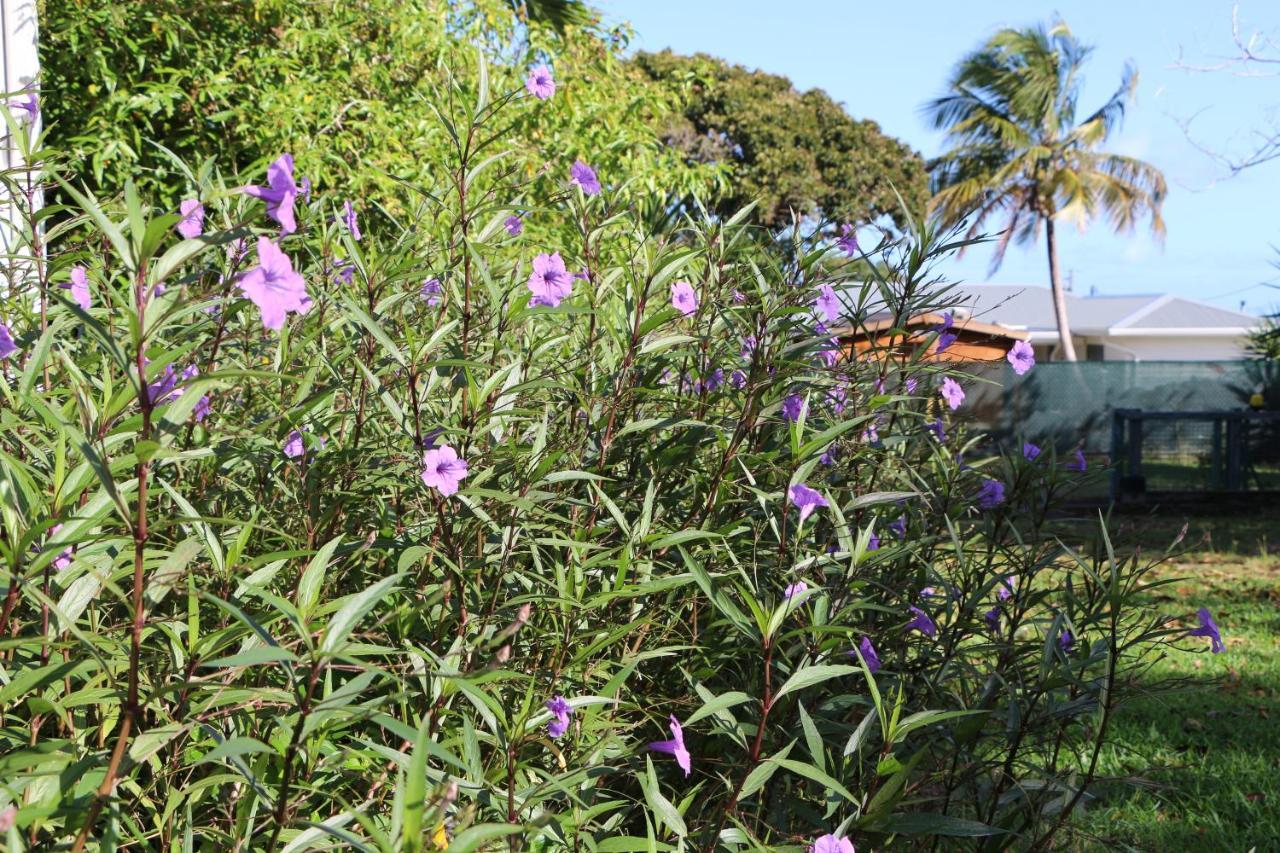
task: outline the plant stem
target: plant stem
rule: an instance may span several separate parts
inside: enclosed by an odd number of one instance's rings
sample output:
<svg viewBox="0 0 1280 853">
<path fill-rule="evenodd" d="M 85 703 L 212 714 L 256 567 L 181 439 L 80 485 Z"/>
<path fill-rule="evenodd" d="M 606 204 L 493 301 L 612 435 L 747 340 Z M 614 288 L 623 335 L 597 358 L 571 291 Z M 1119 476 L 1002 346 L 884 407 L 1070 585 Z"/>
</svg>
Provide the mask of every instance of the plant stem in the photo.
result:
<svg viewBox="0 0 1280 853">
<path fill-rule="evenodd" d="M 107 798 L 113 791 L 133 729 L 140 718 L 138 691 L 142 635 L 145 624 L 144 595 L 144 560 L 148 534 L 147 500 L 150 462 L 139 460 L 135 467 L 138 489 L 134 527 L 134 564 L 132 594 L 132 626 L 127 698 L 122 711 L 121 724 L 105 776 L 96 793 L 73 847 L 73 853 L 81 852 Z M 139 322 L 139 334 L 135 358 L 142 423 L 139 441 L 149 441 L 151 436 L 153 403 L 146 379 L 145 340 L 145 289 L 146 275 L 144 266 L 138 270 L 135 285 L 135 305 Z"/>
</svg>

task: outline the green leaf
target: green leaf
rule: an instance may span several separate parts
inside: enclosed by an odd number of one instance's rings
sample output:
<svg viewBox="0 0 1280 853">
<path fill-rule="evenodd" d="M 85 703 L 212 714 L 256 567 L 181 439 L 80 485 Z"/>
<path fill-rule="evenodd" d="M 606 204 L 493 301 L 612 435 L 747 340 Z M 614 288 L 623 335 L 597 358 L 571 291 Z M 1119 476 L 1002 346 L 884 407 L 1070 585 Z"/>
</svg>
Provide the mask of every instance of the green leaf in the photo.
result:
<svg viewBox="0 0 1280 853">
<path fill-rule="evenodd" d="M 276 754 L 276 751 L 258 739 L 245 736 L 236 736 L 223 741 L 217 746 L 195 762 L 197 764 L 207 763 L 241 757 L 245 755 L 261 753 L 270 754 Z"/>
<path fill-rule="evenodd" d="M 1006 834 L 1006 830 L 995 827 L 976 821 L 932 813 L 899 813 L 891 815 L 877 824 L 877 828 L 887 832 L 908 835 L 934 835 L 956 837 L 983 837 Z"/>
<path fill-rule="evenodd" d="M 345 642 L 347 637 L 363 617 L 389 593 L 404 575 L 398 573 L 381 580 L 359 593 L 348 597 L 343 605 L 331 619 L 326 629 L 320 650 L 325 653 L 334 654 Z"/>
<path fill-rule="evenodd" d="M 685 719 L 684 725 L 688 726 L 702 719 L 719 713 L 731 707 L 747 702 L 753 701 L 753 697 L 739 691 L 732 691 L 720 695 L 705 703 L 696 711 Z"/>
<path fill-rule="evenodd" d="M 494 839 L 507 837 L 523 832 L 524 828 L 517 825 L 489 823 L 471 826 L 453 838 L 448 848 L 449 853 L 468 853 L 481 848 L 485 843 Z"/>
<path fill-rule="evenodd" d="M 342 541 L 342 536 L 337 536 L 319 549 L 304 570 L 299 580 L 296 598 L 296 603 L 305 620 L 318 602 L 327 567 L 335 551 Z"/>
<path fill-rule="evenodd" d="M 659 820 L 680 838 L 685 838 L 688 833 L 687 827 L 681 815 L 674 805 L 662 795 L 651 757 L 646 756 L 646 774 L 639 779 L 648 805 L 651 811 L 657 816 Z"/>
<path fill-rule="evenodd" d="M 793 673 L 773 697 L 774 705 L 783 696 L 791 692 L 813 686 L 834 678 L 859 672 L 860 668 L 852 665 L 836 664 L 819 664 L 802 668 Z"/>
<path fill-rule="evenodd" d="M 741 800 L 749 797 L 762 788 L 777 771 L 780 767 L 779 760 L 785 759 L 796 743 L 794 739 L 773 756 L 763 761 L 751 770 L 745 779 L 739 794 Z"/>
</svg>

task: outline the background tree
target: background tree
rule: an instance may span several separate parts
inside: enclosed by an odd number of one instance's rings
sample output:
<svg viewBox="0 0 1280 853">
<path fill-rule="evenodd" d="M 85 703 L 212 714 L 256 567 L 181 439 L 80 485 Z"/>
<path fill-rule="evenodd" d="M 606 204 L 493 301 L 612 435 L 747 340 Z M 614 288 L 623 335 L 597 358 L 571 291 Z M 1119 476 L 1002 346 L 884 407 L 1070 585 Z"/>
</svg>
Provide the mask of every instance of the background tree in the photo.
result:
<svg viewBox="0 0 1280 853">
<path fill-rule="evenodd" d="M 1002 29 L 956 67 L 945 95 L 927 104 L 924 110 L 936 128 L 946 131 L 950 149 L 930 164 L 936 192 L 929 206 L 947 224 L 968 220 L 968 235 L 977 236 L 993 216 L 1006 217 L 991 266 L 998 269 L 1010 240 L 1032 244 L 1044 227 L 1061 358 L 1076 361 L 1059 267 L 1055 227 L 1059 221 L 1075 222 L 1082 228 L 1098 216 L 1105 216 L 1117 230 L 1129 231 L 1146 215 L 1155 234 L 1165 231 L 1160 209 L 1167 188 L 1160 170 L 1140 160 L 1100 150 L 1121 121 L 1137 84 L 1137 70 L 1126 66 L 1120 86 L 1102 107 L 1077 124 L 1076 115 L 1083 65 L 1091 50 L 1075 38 L 1064 22 L 1058 21 L 1051 28 Z"/>
<path fill-rule="evenodd" d="M 173 207 L 191 188 L 164 148 L 191 164 L 212 157 L 223 171 L 239 173 L 288 151 L 315 186 L 341 187 L 354 196 L 375 197 L 394 210 L 405 195 L 404 182 L 423 184 L 452 143 L 435 110 L 456 75 L 475 74 L 478 44 L 487 56 L 492 89 L 522 81 L 529 67 L 554 59 L 561 108 L 538 118 L 518 117 L 509 137 L 513 148 L 541 153 L 544 163 L 567 152 L 589 158 L 606 182 L 625 171 L 630 180 L 684 194 L 706 195 L 715 167 L 693 164 L 661 144 L 654 133 L 670 110 L 667 92 L 622 60 L 630 31 L 603 27 L 588 7 L 571 0 L 474 0 L 449 4 L 428 0 L 327 0 L 301 4 L 279 0 L 240 0 L 193 4 L 179 0 L 42 0 L 40 48 L 49 142 L 63 152 L 73 178 L 108 196 L 121 190 L 124 174 L 134 175 L 142 191 Z M 532 170 L 524 177 L 542 191 L 567 179 L 565 174 Z"/>
<path fill-rule="evenodd" d="M 757 222 L 774 229 L 791 225 L 793 210 L 805 216 L 820 216 L 835 220 L 864 222 L 888 215 L 901 225 L 901 196 L 913 210 L 922 211 L 928 199 L 927 173 L 922 158 L 905 144 L 883 133 L 874 121 L 853 118 L 821 89 L 799 92 L 787 78 L 737 66 L 705 54 L 686 56 L 666 52 L 637 54 L 633 64 L 677 95 L 680 107 L 664 134 L 664 139 L 690 162 L 729 165 L 728 185 L 716 200 L 717 213 L 734 212 L 754 200 L 760 202 L 754 213 Z"/>
</svg>

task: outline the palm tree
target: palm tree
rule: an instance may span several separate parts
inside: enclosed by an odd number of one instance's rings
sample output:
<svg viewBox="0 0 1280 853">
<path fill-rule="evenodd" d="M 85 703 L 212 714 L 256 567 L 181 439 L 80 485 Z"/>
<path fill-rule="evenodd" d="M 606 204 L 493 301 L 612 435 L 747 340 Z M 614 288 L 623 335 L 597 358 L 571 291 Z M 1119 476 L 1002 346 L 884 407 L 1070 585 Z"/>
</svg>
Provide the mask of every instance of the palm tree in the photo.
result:
<svg viewBox="0 0 1280 853">
<path fill-rule="evenodd" d="M 1094 217 L 1105 215 L 1117 231 L 1132 231 L 1139 219 L 1148 215 L 1153 233 L 1164 234 L 1161 205 L 1167 191 L 1160 170 L 1140 160 L 1099 150 L 1119 123 L 1138 83 L 1135 68 L 1126 65 L 1119 88 L 1102 107 L 1077 124 L 1076 115 L 1082 67 L 1092 48 L 1080 44 L 1060 20 L 1050 28 L 1004 29 L 959 63 L 948 85 L 949 93 L 925 105 L 924 111 L 936 129 L 945 130 L 950 149 L 930 165 L 935 193 L 929 208 L 947 225 L 968 221 L 967 236 L 976 237 L 991 216 L 1005 217 L 1005 227 L 997 243 L 991 271 L 999 267 L 1011 239 L 1023 244 L 1034 243 L 1044 225 L 1050 278 L 1062 359 L 1075 360 L 1058 260 L 1055 226 L 1060 221 L 1073 221 L 1083 229 Z"/>
</svg>

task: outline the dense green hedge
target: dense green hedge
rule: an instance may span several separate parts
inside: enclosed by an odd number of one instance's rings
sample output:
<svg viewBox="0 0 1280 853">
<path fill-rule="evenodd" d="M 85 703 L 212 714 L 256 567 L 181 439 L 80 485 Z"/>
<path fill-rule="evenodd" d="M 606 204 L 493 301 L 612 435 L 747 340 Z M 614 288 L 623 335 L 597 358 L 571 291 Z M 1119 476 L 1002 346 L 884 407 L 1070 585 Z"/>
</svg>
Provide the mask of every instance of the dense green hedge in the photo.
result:
<svg viewBox="0 0 1280 853">
<path fill-rule="evenodd" d="M 7 257 L 9 295 L 0 311 L 0 552 L 4 565 L 0 821 L 11 849 L 85 843 L 143 849 L 565 849 L 583 850 L 873 848 L 951 843 L 979 848 L 1046 847 L 1087 790 L 1114 711 L 1151 655 L 1164 652 L 1174 629 L 1134 604 L 1148 567 L 1109 553 L 1067 553 L 1042 527 L 1057 498 L 1086 475 L 1052 455 L 991 456 L 950 419 L 966 380 L 911 348 L 843 361 L 827 329 L 885 309 L 900 317 L 953 302 L 936 280 L 948 237 L 916 224 L 898 241 L 863 232 L 863 249 L 797 234 L 781 249 L 738 217 L 670 217 L 665 188 L 631 180 L 601 136 L 527 146 L 514 128 L 559 128 L 579 83 L 555 63 L 556 92 L 541 100 L 523 68 L 472 60 L 431 94 L 443 147 L 428 149 L 393 218 L 362 183 L 300 182 L 325 161 L 283 158 L 229 186 L 208 166 L 190 171 L 177 203 L 156 204 L 127 179 L 119 197 L 96 198 L 71 182 L 59 186 L 68 207 L 33 211 L 35 171 L 4 176 L 26 212 L 25 244 Z M 860 254 L 885 275 L 857 282 L 839 253 Z M 19 132 L 34 171 L 59 155 Z"/>
</svg>

